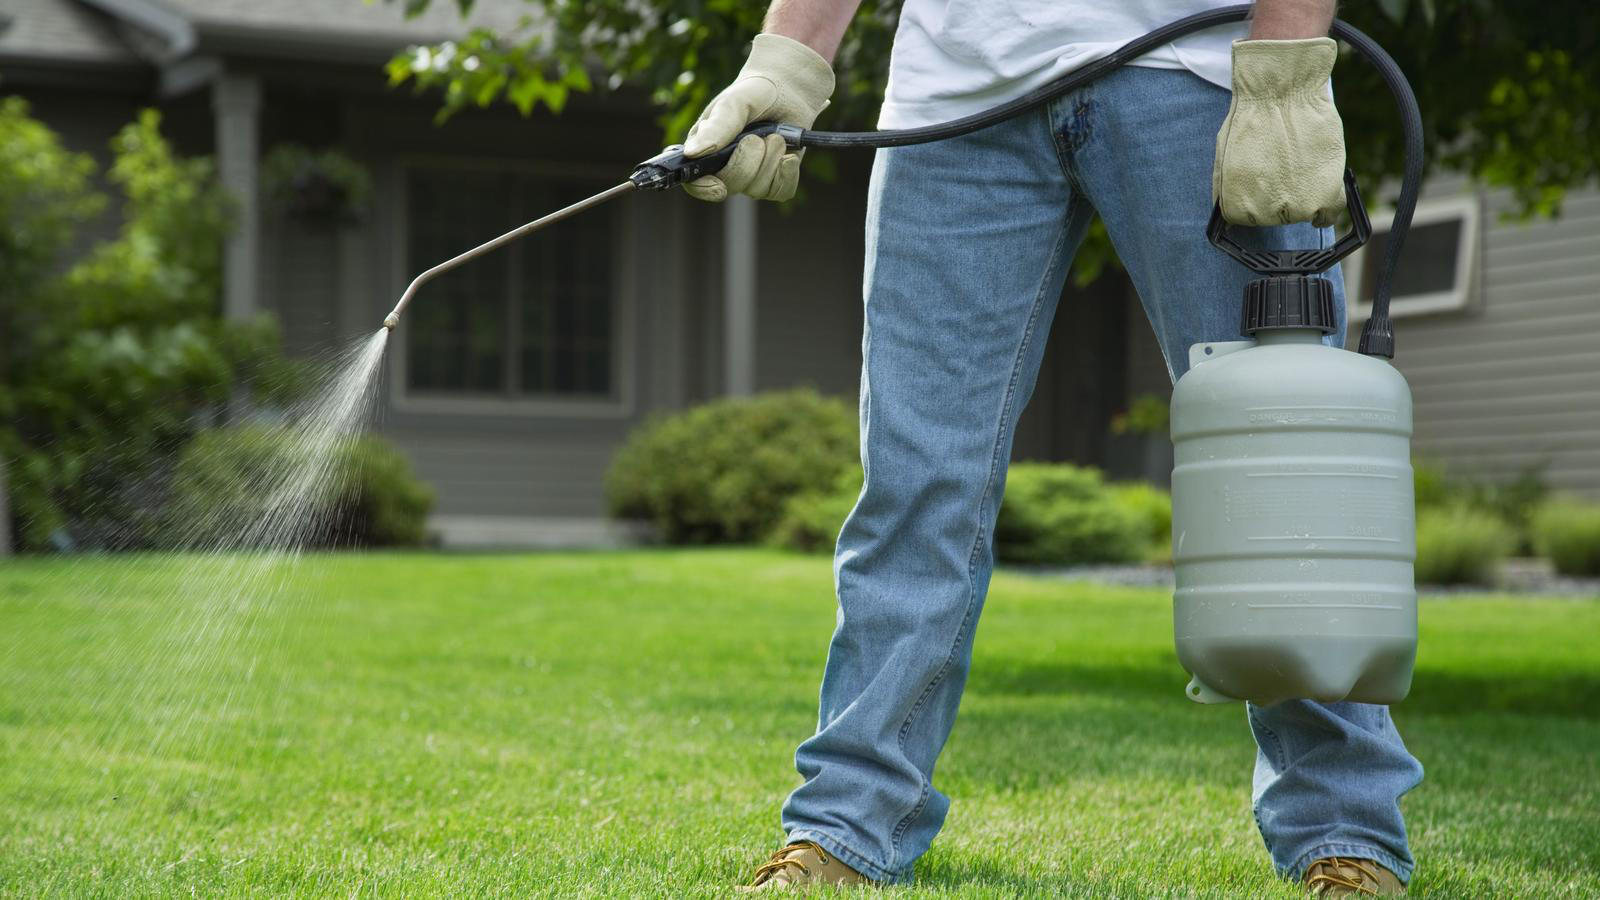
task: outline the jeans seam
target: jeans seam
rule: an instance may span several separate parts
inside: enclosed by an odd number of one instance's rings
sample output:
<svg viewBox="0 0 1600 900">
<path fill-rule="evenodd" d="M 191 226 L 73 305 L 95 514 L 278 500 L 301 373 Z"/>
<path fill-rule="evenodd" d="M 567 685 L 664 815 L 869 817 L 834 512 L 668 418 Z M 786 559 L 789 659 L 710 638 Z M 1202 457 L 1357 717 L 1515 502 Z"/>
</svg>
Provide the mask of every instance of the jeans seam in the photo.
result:
<svg viewBox="0 0 1600 900">
<path fill-rule="evenodd" d="M 789 833 L 785 838 L 786 842 L 791 844 L 798 840 L 811 840 L 841 859 L 862 874 L 875 881 L 886 883 L 893 883 L 904 880 L 908 872 L 881 865 L 857 851 L 832 833 L 813 828 L 802 828 Z"/>
<path fill-rule="evenodd" d="M 1247 716 L 1251 724 L 1265 734 L 1271 744 L 1272 761 L 1276 769 L 1281 772 L 1288 766 L 1281 738 L 1255 714 L 1254 707 L 1247 706 Z M 1266 846 L 1270 856 L 1272 849 L 1272 841 L 1261 819 L 1259 802 L 1253 802 L 1252 807 L 1252 816 L 1263 842 Z M 1264 743 L 1258 739 L 1258 746 Z M 1268 749 L 1263 747 L 1264 752 Z"/>
<path fill-rule="evenodd" d="M 1074 177 L 1069 159 L 1071 154 L 1064 145 L 1064 135 L 1054 127 L 1051 114 L 1052 109 L 1056 106 L 1056 101 L 1042 107 L 1041 112 L 1046 130 L 1050 137 L 1059 168 L 1070 184 L 1074 183 Z"/>
<path fill-rule="evenodd" d="M 991 456 L 991 466 L 978 511 L 979 521 L 969 558 L 967 604 L 963 619 L 944 660 L 907 715 L 897 735 L 897 746 L 902 755 L 906 754 L 905 739 L 917 716 L 931 695 L 948 673 L 960 644 L 972 622 L 976 596 L 975 571 L 979 552 L 985 541 L 986 531 L 983 520 L 983 511 L 994 489 L 1002 444 L 1009 429 L 1010 411 L 1024 358 L 1031 343 L 1049 274 L 1057 266 L 1067 230 L 1061 229 L 1040 279 L 1040 284 L 1013 361 L 1013 367 L 1002 407 Z M 920 796 L 911 810 L 896 824 L 890 839 L 891 859 L 888 868 L 893 869 L 899 862 L 901 840 L 905 832 L 926 807 L 931 795 L 931 778 L 922 783 Z"/>
<path fill-rule="evenodd" d="M 1084 87 L 1056 101 L 1065 105 L 1066 122 L 1059 130 L 1053 127 L 1048 112 L 1051 107 L 1046 106 L 1046 123 L 1060 167 L 1075 195 L 1086 196 L 1086 192 L 1075 163 L 1076 153 L 1089 143 L 1093 136 L 1090 117 L 1094 112 L 1094 104 L 1089 92 L 1090 88 Z M 1079 129 L 1073 136 L 1068 134 L 1068 129 Z"/>
<path fill-rule="evenodd" d="M 1285 872 L 1288 877 L 1298 880 L 1303 878 L 1306 871 L 1313 862 L 1335 856 L 1369 859 L 1382 865 L 1393 873 L 1404 883 L 1409 883 L 1414 871 L 1414 866 L 1408 866 L 1393 854 L 1375 845 L 1345 841 L 1329 841 L 1317 845 L 1304 852 Z"/>
<path fill-rule="evenodd" d="M 1247 714 L 1254 724 L 1270 738 L 1275 755 L 1273 761 L 1276 768 L 1281 771 L 1287 767 L 1287 760 L 1281 739 L 1274 730 L 1267 725 L 1257 716 L 1253 708 L 1247 710 Z"/>
</svg>

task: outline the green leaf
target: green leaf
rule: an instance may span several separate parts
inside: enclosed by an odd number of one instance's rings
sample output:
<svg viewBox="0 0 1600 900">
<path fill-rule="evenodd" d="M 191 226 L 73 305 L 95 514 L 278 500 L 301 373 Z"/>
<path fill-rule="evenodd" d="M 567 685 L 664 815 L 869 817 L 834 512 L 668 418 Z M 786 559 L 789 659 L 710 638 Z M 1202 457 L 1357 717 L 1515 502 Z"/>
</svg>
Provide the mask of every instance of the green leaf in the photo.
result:
<svg viewBox="0 0 1600 900">
<path fill-rule="evenodd" d="M 545 84 L 543 77 L 535 72 L 525 72 L 513 80 L 507 91 L 507 97 L 525 117 L 529 115 L 535 104 L 544 92 Z"/>
<path fill-rule="evenodd" d="M 389 60 L 384 66 L 391 86 L 398 85 L 404 82 L 413 75 L 413 64 L 412 57 L 408 55 L 397 55 Z"/>
</svg>

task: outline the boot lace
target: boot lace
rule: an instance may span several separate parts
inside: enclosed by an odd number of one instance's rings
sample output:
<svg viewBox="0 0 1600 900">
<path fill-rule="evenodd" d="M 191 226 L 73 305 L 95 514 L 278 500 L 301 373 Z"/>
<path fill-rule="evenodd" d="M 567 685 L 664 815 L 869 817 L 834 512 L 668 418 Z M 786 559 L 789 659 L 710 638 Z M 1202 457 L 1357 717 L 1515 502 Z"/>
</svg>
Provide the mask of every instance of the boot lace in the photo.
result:
<svg viewBox="0 0 1600 900">
<path fill-rule="evenodd" d="M 799 858 L 795 851 L 809 849 L 816 853 L 823 865 L 830 861 L 827 853 L 820 845 L 810 841 L 800 841 L 788 845 L 772 854 L 769 860 L 755 870 L 752 886 L 759 886 L 791 866 L 798 869 L 802 877 L 810 877 L 811 871 Z"/>
<path fill-rule="evenodd" d="M 1365 860 L 1337 857 L 1331 857 L 1313 864 L 1320 869 L 1307 876 L 1306 883 L 1315 895 L 1339 888 L 1348 889 L 1359 893 L 1376 895 L 1379 876 L 1376 868 Z M 1348 875 L 1346 869 L 1356 870 Z"/>
</svg>

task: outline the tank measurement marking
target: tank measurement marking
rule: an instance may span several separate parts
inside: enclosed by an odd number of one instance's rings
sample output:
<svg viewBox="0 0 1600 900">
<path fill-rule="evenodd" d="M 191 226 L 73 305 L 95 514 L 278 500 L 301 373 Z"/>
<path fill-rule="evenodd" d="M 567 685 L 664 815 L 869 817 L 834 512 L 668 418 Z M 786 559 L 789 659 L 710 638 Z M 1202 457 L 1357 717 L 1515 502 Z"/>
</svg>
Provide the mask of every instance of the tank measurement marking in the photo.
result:
<svg viewBox="0 0 1600 900">
<path fill-rule="evenodd" d="M 1269 406 L 1249 407 L 1246 411 L 1273 411 L 1288 410 L 1292 411 L 1317 410 L 1352 411 L 1380 412 L 1393 414 L 1398 411 L 1391 408 L 1379 407 L 1333 405 L 1322 405 L 1320 406 Z"/>
<path fill-rule="evenodd" d="M 1246 409 L 1248 422 L 1257 423 L 1272 423 L 1289 425 L 1320 422 L 1329 423 L 1340 423 L 1350 419 L 1362 423 L 1390 424 L 1399 420 L 1399 411 L 1391 408 L 1356 406 L 1326 406 L 1273 406 L 1251 407 Z"/>
<path fill-rule="evenodd" d="M 1386 537 L 1364 536 L 1352 536 L 1348 535 L 1336 536 L 1296 535 L 1282 535 L 1280 536 L 1248 536 L 1245 540 L 1256 541 L 1273 541 L 1294 540 L 1317 541 L 1375 541 L 1391 543 L 1399 543 L 1401 539 Z"/>
<path fill-rule="evenodd" d="M 1346 609 L 1402 611 L 1408 608 L 1397 605 L 1378 604 L 1323 603 L 1251 603 L 1246 606 L 1250 609 Z"/>
<path fill-rule="evenodd" d="M 1317 471 L 1297 471 L 1293 472 L 1269 472 L 1245 473 L 1245 477 L 1249 478 L 1272 477 L 1290 477 L 1325 476 L 1373 478 L 1393 480 L 1398 479 L 1399 475 L 1359 472 Z"/>
</svg>

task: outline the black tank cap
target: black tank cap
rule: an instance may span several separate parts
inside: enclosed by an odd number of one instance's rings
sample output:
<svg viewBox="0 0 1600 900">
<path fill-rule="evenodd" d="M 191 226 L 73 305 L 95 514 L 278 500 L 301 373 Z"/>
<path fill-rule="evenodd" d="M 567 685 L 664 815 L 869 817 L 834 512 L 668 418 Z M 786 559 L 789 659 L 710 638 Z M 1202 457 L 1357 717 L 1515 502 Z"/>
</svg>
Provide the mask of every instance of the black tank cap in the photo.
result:
<svg viewBox="0 0 1600 900">
<path fill-rule="evenodd" d="M 1241 327 L 1241 334 L 1250 335 L 1262 330 L 1285 329 L 1315 329 L 1329 335 L 1338 329 L 1331 282 L 1323 277 L 1292 275 L 1253 280 L 1245 285 Z"/>
</svg>

